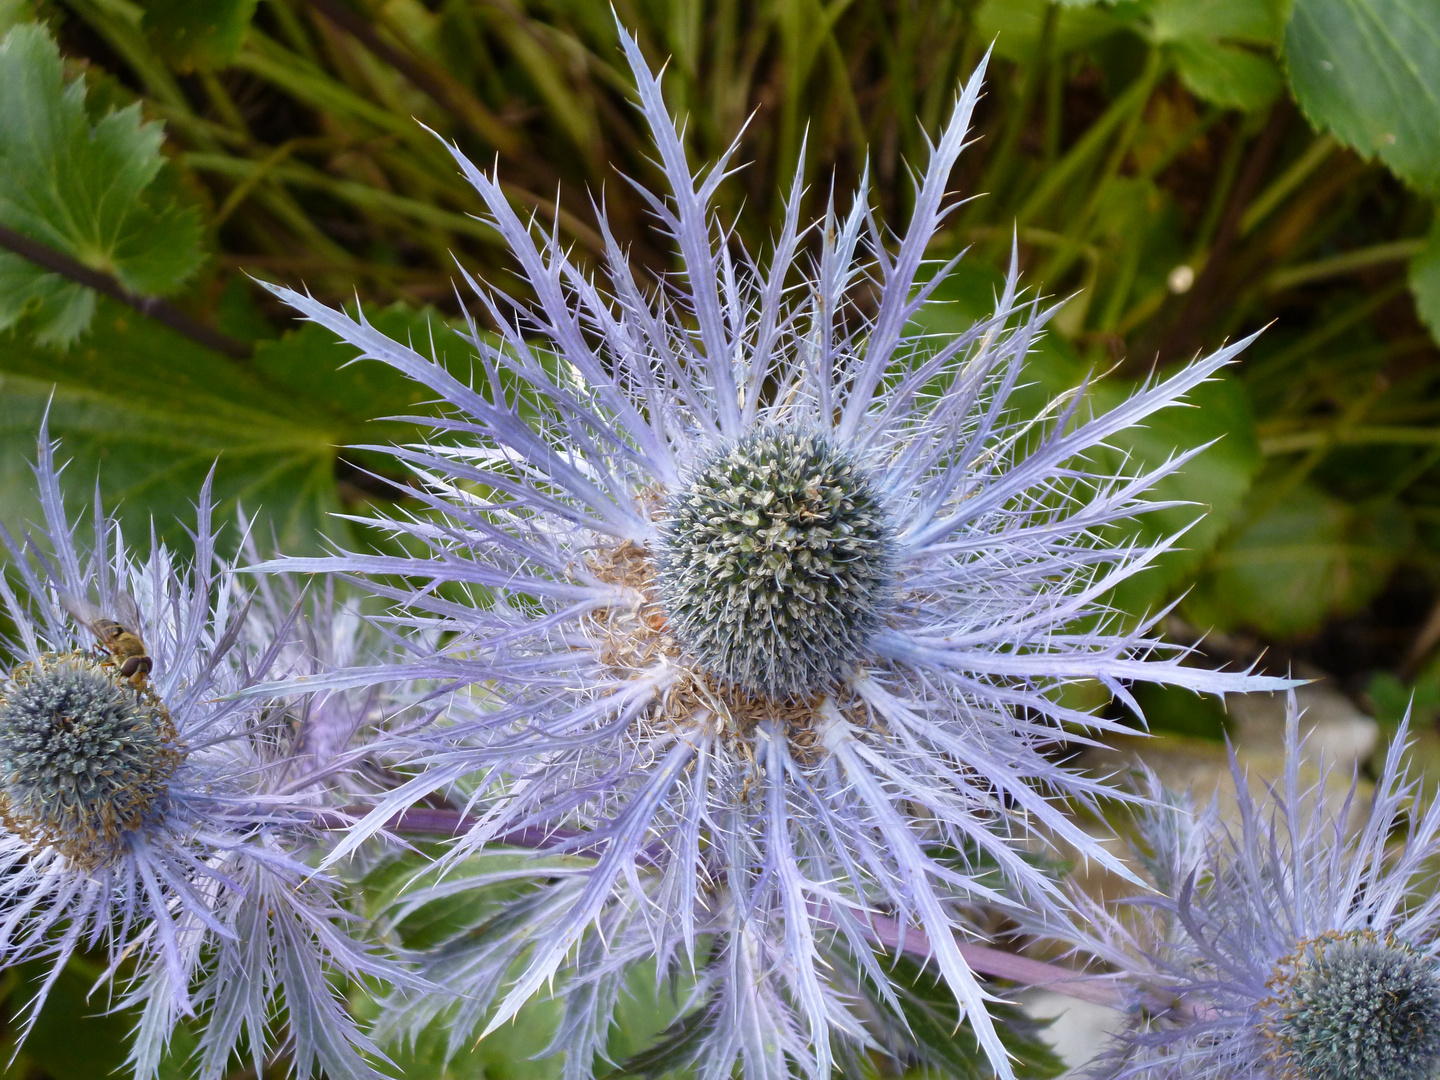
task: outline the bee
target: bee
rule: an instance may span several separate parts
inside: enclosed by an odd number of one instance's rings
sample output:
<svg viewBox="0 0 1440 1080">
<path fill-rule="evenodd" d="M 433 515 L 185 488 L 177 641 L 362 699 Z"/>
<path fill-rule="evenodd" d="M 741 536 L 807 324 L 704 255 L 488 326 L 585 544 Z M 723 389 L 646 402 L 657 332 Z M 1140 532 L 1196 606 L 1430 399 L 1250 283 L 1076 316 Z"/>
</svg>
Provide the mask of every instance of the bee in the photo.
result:
<svg viewBox="0 0 1440 1080">
<path fill-rule="evenodd" d="M 99 608 L 87 600 L 68 593 L 60 593 L 60 600 L 72 616 L 91 631 L 110 655 L 112 663 L 118 667 L 119 674 L 138 690 L 144 686 L 153 667 L 153 662 L 139 633 L 131 628 L 140 625 L 139 611 L 134 599 L 122 591 L 115 597 L 115 613 L 123 622 L 104 615 Z"/>
</svg>

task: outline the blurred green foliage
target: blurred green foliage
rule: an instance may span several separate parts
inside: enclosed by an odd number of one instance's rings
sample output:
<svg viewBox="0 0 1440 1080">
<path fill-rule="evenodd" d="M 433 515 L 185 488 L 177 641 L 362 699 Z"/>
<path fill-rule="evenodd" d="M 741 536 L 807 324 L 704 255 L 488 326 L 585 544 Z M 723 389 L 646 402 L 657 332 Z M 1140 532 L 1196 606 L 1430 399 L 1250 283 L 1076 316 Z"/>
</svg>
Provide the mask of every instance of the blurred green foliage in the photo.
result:
<svg viewBox="0 0 1440 1080">
<path fill-rule="evenodd" d="M 970 248 L 960 273 L 921 320 L 942 335 L 984 313 L 1015 237 L 1027 286 L 1066 302 L 1035 354 L 1025 400 L 1035 409 L 1094 374 L 1093 407 L 1113 405 L 1144 378 L 1261 325 L 1270 329 L 1229 372 L 1111 448 L 1151 464 L 1208 445 L 1160 494 L 1187 503 L 1134 526 L 1151 541 L 1209 515 L 1114 600 L 1132 618 L 1179 603 L 1166 628 L 1181 638 L 1213 628 L 1216 655 L 1250 662 L 1266 644 L 1368 686 L 1377 711 L 1396 722 L 1414 690 L 1419 720 L 1431 734 L 1440 708 L 1440 352 L 1440 138 L 1440 5 L 1386 0 L 615 0 L 652 62 L 670 61 L 665 86 L 697 163 L 739 138 L 746 167 L 722 191 L 722 214 L 752 251 L 765 251 L 790 171 L 803 168 L 808 215 L 870 167 L 877 210 L 893 224 L 909 212 L 909 172 L 950 107 L 956 86 L 993 44 L 995 54 L 975 136 L 952 185 L 973 198 L 934 242 L 937 260 Z M 206 472 L 290 551 L 374 541 L 333 515 L 399 497 L 404 480 L 383 457 L 350 447 L 411 438 L 412 423 L 374 419 L 426 411 L 424 395 L 375 365 L 340 366 L 352 355 L 316 326 L 297 327 L 251 280 L 252 274 L 364 307 L 376 322 L 468 370 L 468 354 L 454 334 L 453 258 L 503 288 L 513 279 L 475 198 L 425 124 L 499 172 L 517 206 L 557 225 L 581 260 L 600 251 L 591 196 L 603 197 L 615 235 L 652 274 L 672 268 L 641 201 L 617 174 L 655 183 L 607 3 L 569 0 L 0 0 L 0 224 L 115 278 L 139 303 L 158 296 L 237 341 L 226 356 L 135 310 L 0 250 L 0 518 L 13 527 L 32 516 L 27 463 L 43 411 L 74 461 L 65 478 L 83 499 L 95 484 L 132 533 L 188 542 L 177 526 Z M 1217 738 L 1223 718 L 1208 702 L 1141 700 L 1157 730 Z M 9 1075 L 70 1077 L 76 1042 L 37 1035 Z M 118 1062 L 106 1033 L 83 1069 L 101 1076 Z M 455 1075 L 549 1075 L 477 1060 Z M 441 1075 L 418 1046 L 408 1075 Z M 22 1002 L 27 974 L 11 972 L 7 1001 Z"/>
</svg>

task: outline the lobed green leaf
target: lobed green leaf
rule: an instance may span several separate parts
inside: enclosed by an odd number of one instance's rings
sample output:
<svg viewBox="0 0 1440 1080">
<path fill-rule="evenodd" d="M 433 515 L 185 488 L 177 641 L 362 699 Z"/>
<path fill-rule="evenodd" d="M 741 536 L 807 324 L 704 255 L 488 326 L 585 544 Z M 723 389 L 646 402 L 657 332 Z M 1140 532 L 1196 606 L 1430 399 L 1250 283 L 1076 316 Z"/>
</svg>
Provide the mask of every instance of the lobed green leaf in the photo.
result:
<svg viewBox="0 0 1440 1080">
<path fill-rule="evenodd" d="M 95 121 L 88 115 L 84 80 L 64 81 L 59 50 L 42 27 L 30 23 L 13 28 L 0 43 L 0 173 L 0 223 L 114 277 L 127 288 L 144 296 L 172 293 L 197 270 L 202 260 L 199 212 L 176 199 L 173 185 L 161 181 L 163 131 L 159 125 L 142 121 L 139 104 L 107 112 Z M 67 346 L 88 328 L 95 309 L 93 293 L 10 253 L 0 253 L 0 329 L 8 328 L 29 314 L 37 341 L 56 346 Z"/>
</svg>

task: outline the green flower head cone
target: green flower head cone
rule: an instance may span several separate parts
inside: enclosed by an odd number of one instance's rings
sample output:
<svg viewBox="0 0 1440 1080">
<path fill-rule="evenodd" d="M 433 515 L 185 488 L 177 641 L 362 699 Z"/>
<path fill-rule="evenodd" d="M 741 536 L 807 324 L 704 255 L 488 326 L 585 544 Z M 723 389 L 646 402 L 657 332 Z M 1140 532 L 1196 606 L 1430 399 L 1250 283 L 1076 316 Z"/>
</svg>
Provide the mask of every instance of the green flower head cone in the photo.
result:
<svg viewBox="0 0 1440 1080">
<path fill-rule="evenodd" d="M 668 502 L 658 584 L 671 630 L 683 649 L 722 683 L 772 698 L 807 696 L 830 688 L 851 666 L 884 616 L 892 572 L 889 532 L 878 494 L 856 462 L 816 434 L 770 428 L 753 432 L 703 463 Z"/>
<path fill-rule="evenodd" d="M 107 862 L 122 834 L 137 828 L 164 803 L 169 778 L 184 758 L 168 713 L 150 691 L 133 689 L 113 668 L 83 653 L 46 657 L 16 669 L 0 702 L 0 814 L 8 827 L 36 846 L 52 846 L 81 865 Z"/>
</svg>

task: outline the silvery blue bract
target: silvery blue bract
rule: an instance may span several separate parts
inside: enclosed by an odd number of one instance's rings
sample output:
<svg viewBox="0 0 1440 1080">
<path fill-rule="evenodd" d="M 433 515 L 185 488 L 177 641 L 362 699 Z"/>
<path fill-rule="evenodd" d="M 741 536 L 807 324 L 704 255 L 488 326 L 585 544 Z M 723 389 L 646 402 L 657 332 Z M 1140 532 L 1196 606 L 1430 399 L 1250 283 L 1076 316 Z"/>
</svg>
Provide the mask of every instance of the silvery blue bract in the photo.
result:
<svg viewBox="0 0 1440 1080">
<path fill-rule="evenodd" d="M 42 429 L 36 473 L 45 523 L 18 538 L 0 528 L 10 558 L 0 594 L 15 636 L 0 643 L 0 964 L 45 958 L 49 974 L 32 1003 L 22 1038 L 75 950 L 103 949 L 122 978 L 121 1003 L 142 1009 L 130 1060 L 137 1077 L 154 1076 L 174 1026 L 185 1015 L 200 1015 L 196 1070 L 202 1078 L 225 1076 L 242 1039 L 258 1073 L 276 1049 L 269 1033 L 282 1003 L 291 1020 L 281 1045 L 298 1075 L 375 1076 L 363 1055 L 373 1049 L 331 986 L 329 971 L 407 981 L 402 969 L 352 940 L 332 881 L 305 861 L 321 839 L 327 810 L 343 797 L 343 745 L 366 720 L 365 694 L 292 699 L 235 696 L 263 680 L 311 673 L 354 660 L 359 623 L 323 601 L 303 603 L 293 583 L 277 577 L 247 591 L 216 551 L 208 486 L 198 496 L 194 566 L 184 566 L 153 539 L 147 559 L 133 559 L 115 524 L 96 505 L 88 544 L 66 515 L 48 435 Z M 97 637 L 120 625 L 150 659 L 149 674 L 128 675 Z"/>
<path fill-rule="evenodd" d="M 1114 916 L 1081 901 L 1087 922 L 1076 942 L 1123 972 L 1133 988 L 1130 1029 L 1090 1073 L 1106 1080 L 1427 1080 L 1440 1070 L 1440 900 L 1435 891 L 1436 860 L 1440 853 L 1440 800 L 1416 812 L 1422 786 L 1404 764 L 1406 728 L 1397 733 L 1367 808 L 1357 784 L 1342 801 L 1330 797 L 1332 770 L 1323 766 L 1312 783 L 1302 783 L 1302 752 L 1295 698 L 1288 701 L 1285 774 L 1257 800 L 1235 756 L 1230 759 L 1237 815 L 1227 822 L 1215 803 L 1197 816 L 1150 778 L 1156 806 L 1140 818 L 1146 863 L 1165 896 L 1140 899 L 1137 910 Z"/>
<path fill-rule="evenodd" d="M 1106 439 L 1177 401 L 1243 349 L 1242 341 L 1147 387 L 1107 415 L 1086 417 L 1083 391 L 1030 418 L 1010 406 L 1029 351 L 1050 313 L 1020 296 L 1014 263 L 993 316 L 953 339 L 929 339 L 911 321 L 952 267 L 925 263 L 982 81 L 972 77 L 918 179 L 910 226 L 892 243 L 861 191 L 807 230 L 798 222 L 799 178 L 769 258 L 744 254 L 711 205 L 730 155 L 697 177 L 636 42 L 621 34 L 671 194 L 646 197 L 679 254 L 679 271 L 656 283 L 641 276 L 611 237 L 603 275 L 573 264 L 557 239 L 517 216 L 496 178 L 453 151 L 517 263 L 527 299 L 508 299 L 474 281 L 473 371 L 460 370 L 294 290 L 272 288 L 307 317 L 433 390 L 443 407 L 430 443 L 387 450 L 412 470 L 423 512 L 373 522 L 408 543 L 411 557 L 352 554 L 271 564 L 288 570 L 367 575 L 367 589 L 396 601 L 398 625 L 444 646 L 399 666 L 337 673 L 322 689 L 415 678 L 458 690 L 443 721 L 406 742 L 424 771 L 386 797 L 328 856 L 342 860 L 407 806 L 440 791 L 468 802 L 472 825 L 449 854 L 452 862 L 518 830 L 552 834 L 555 850 L 599 851 L 593 865 L 536 864 L 534 890 L 482 938 L 439 955 L 427 974 L 466 996 L 459 1006 L 431 994 L 389 1014 L 390 1026 L 417 1028 L 448 1008 L 457 1052 L 478 1023 L 492 1031 L 553 982 L 566 1007 L 552 1050 L 565 1052 L 567 1077 L 593 1075 L 631 963 L 655 957 L 662 972 L 686 973 L 698 1076 L 828 1076 L 837 1044 L 873 1045 L 857 984 L 868 981 L 896 1009 L 879 941 L 925 942 L 1001 1077 L 1012 1071 L 960 942 L 975 904 L 1064 912 L 1064 896 L 1024 848 L 1041 837 L 1123 873 L 1125 868 L 1057 802 L 1089 803 L 1108 787 L 1054 763 L 1053 745 L 1121 725 L 1063 706 L 1055 691 L 1070 681 L 1096 679 L 1128 702 L 1127 682 L 1144 679 L 1215 693 L 1288 685 L 1282 680 L 1207 671 L 1104 607 L 1107 593 L 1170 546 L 1106 546 L 1104 528 L 1155 506 L 1146 492 L 1187 457 L 1142 475 L 1099 465 Z M 431 897 L 478 886 L 455 871 Z"/>
</svg>

